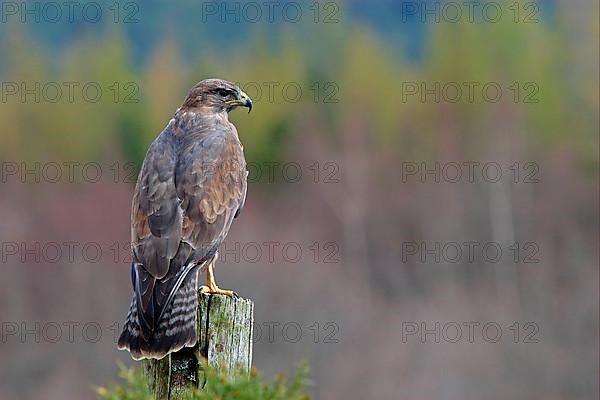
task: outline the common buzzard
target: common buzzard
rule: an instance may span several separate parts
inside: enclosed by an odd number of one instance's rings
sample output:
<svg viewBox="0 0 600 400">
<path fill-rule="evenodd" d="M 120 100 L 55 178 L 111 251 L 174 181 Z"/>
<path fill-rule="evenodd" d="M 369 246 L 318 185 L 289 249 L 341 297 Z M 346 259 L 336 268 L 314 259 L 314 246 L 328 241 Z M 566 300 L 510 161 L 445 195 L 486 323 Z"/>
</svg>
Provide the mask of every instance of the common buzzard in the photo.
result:
<svg viewBox="0 0 600 400">
<path fill-rule="evenodd" d="M 234 83 L 218 79 L 208 79 L 200 82 L 191 89 L 183 104 L 149 148 L 138 177 L 132 202 L 131 233 L 133 259 L 131 276 L 134 294 L 123 331 L 118 341 L 118 348 L 130 351 L 134 359 L 161 358 L 184 347 L 194 346 L 197 341 L 196 333 L 198 276 L 200 269 L 206 269 L 207 285 L 200 288 L 203 292 L 233 296 L 233 291 L 219 289 L 214 279 L 213 268 L 219 246 L 227 235 L 233 221 L 239 214 L 244 204 L 247 187 L 247 170 L 242 147 L 235 126 L 228 121 L 228 113 L 240 105 L 252 109 L 252 100 Z"/>
</svg>

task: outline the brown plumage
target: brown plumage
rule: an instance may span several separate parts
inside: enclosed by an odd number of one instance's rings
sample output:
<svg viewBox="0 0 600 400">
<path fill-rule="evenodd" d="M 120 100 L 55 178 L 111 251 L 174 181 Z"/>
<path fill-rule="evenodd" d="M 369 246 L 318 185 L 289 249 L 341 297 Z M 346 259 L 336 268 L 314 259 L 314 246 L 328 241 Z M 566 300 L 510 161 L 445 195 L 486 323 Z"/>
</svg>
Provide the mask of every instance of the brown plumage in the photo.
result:
<svg viewBox="0 0 600 400">
<path fill-rule="evenodd" d="M 252 107 L 252 101 L 233 83 L 217 79 L 207 79 L 195 85 L 166 127 L 150 146 L 139 174 L 133 198 L 131 224 L 133 262 L 132 269 L 133 298 L 124 328 L 118 342 L 119 348 L 129 350 L 134 359 L 163 357 L 169 353 L 196 344 L 196 312 L 199 269 L 207 269 L 208 284 L 206 292 L 230 295 L 234 292 L 219 289 L 213 281 L 212 265 L 217 256 L 217 251 L 244 204 L 247 185 L 247 170 L 242 147 L 235 126 L 228 121 L 228 112 L 239 106 Z"/>
</svg>

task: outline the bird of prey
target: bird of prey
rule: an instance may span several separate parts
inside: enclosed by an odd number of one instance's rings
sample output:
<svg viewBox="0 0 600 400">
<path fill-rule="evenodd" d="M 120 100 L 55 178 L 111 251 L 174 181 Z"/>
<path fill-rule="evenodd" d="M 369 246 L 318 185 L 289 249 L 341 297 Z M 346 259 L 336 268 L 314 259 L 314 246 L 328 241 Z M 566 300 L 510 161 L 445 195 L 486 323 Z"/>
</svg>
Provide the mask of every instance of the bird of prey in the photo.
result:
<svg viewBox="0 0 600 400">
<path fill-rule="evenodd" d="M 213 269 L 219 246 L 227 235 L 234 219 L 238 216 L 245 202 L 248 175 L 242 147 L 236 128 L 228 119 L 228 113 L 240 105 L 252 109 L 252 100 L 234 83 L 218 79 L 206 79 L 192 87 L 182 105 L 148 150 L 138 177 L 133 198 L 131 218 L 132 262 L 131 275 L 134 294 L 123 330 L 118 342 L 119 349 L 129 351 L 134 359 L 152 358 L 159 359 L 184 347 L 193 347 L 197 341 L 196 333 L 198 277 L 200 270 L 206 270 L 207 285 L 199 289 L 203 292 L 231 296 L 235 295 L 233 291 L 220 289 L 214 280 Z"/>
</svg>

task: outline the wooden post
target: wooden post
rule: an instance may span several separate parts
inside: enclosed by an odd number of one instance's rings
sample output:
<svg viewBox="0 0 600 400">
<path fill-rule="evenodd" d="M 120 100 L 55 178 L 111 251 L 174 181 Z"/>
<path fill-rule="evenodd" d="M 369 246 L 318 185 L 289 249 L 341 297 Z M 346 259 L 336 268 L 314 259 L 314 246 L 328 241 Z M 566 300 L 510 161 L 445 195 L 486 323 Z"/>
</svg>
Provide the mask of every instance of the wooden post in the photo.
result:
<svg viewBox="0 0 600 400">
<path fill-rule="evenodd" d="M 155 400 L 175 400 L 183 398 L 184 394 L 192 387 L 203 387 L 205 383 L 205 378 L 202 370 L 201 357 L 208 361 L 208 364 L 220 369 L 222 373 L 230 374 L 239 369 L 250 370 L 252 361 L 253 302 L 249 300 L 218 295 L 199 294 L 198 319 L 198 346 L 191 348 L 185 348 L 160 360 L 144 360 L 143 365 L 144 374 Z"/>
</svg>

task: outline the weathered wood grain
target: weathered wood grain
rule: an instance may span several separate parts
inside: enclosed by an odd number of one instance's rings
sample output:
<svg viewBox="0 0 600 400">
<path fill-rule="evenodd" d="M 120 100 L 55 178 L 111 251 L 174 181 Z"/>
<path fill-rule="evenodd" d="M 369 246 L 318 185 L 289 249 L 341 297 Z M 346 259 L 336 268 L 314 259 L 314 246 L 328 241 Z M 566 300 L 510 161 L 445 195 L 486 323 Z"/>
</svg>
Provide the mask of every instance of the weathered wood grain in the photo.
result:
<svg viewBox="0 0 600 400">
<path fill-rule="evenodd" d="M 192 387 L 204 387 L 205 379 L 201 364 L 206 361 L 210 365 L 219 369 L 221 373 L 232 375 L 239 370 L 249 371 L 252 363 L 252 341 L 254 304 L 250 300 L 217 295 L 199 294 L 198 319 L 198 343 L 196 347 L 183 349 L 160 360 L 143 360 L 143 371 L 149 386 L 156 400 L 175 400 L 182 399 L 185 393 Z"/>
</svg>

